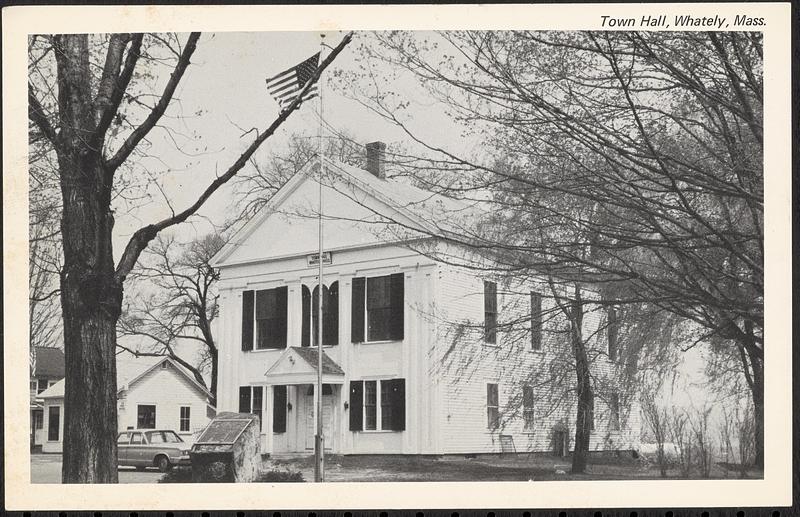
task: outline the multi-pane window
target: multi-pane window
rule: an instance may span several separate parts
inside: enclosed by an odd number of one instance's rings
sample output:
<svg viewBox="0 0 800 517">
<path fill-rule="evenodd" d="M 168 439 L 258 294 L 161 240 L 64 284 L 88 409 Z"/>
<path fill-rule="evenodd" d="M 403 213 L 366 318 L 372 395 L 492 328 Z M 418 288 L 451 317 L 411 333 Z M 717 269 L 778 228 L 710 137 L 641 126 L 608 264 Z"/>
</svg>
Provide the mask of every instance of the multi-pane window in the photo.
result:
<svg viewBox="0 0 800 517">
<path fill-rule="evenodd" d="M 364 411 L 364 430 L 377 430 L 377 406 L 376 402 L 377 398 L 377 381 L 364 381 L 364 401 L 363 405 Z"/>
<path fill-rule="evenodd" d="M 241 348 L 245 351 L 253 350 L 255 341 L 255 349 L 274 349 L 285 348 L 287 343 L 287 302 L 288 290 L 286 286 L 273 289 L 254 291 L 250 290 L 242 292 L 242 339 Z"/>
<path fill-rule="evenodd" d="M 620 430 L 620 400 L 619 393 L 613 392 L 610 396 L 609 404 L 610 420 L 610 429 L 614 431 Z"/>
<path fill-rule="evenodd" d="M 48 423 L 48 441 L 59 441 L 60 435 L 60 406 L 49 406 Z"/>
<path fill-rule="evenodd" d="M 41 393 L 49 387 L 48 380 L 46 379 L 38 379 L 38 383 L 37 394 Z"/>
<path fill-rule="evenodd" d="M 618 345 L 619 323 L 618 318 L 619 316 L 616 308 L 612 306 L 607 309 L 607 331 L 608 353 L 609 359 L 613 360 L 617 359 Z"/>
<path fill-rule="evenodd" d="M 41 411 L 36 411 L 33 413 L 34 419 L 34 429 L 39 430 L 43 428 L 43 412 Z"/>
<path fill-rule="evenodd" d="M 142 429 L 154 429 L 156 426 L 156 405 L 137 405 L 137 428 Z"/>
<path fill-rule="evenodd" d="M 256 415 L 259 417 L 259 424 L 261 429 L 262 424 L 261 423 L 263 411 L 263 386 L 241 386 L 239 390 L 239 413 L 248 413 Z"/>
<path fill-rule="evenodd" d="M 531 431 L 534 427 L 535 412 L 534 411 L 534 391 L 532 386 L 526 385 L 523 388 L 523 412 L 524 428 Z"/>
<path fill-rule="evenodd" d="M 495 282 L 488 281 L 484 281 L 484 339 L 486 343 L 496 344 L 497 318 L 497 287 Z"/>
<path fill-rule="evenodd" d="M 384 276 L 364 278 L 360 277 L 353 278 L 352 289 L 352 303 L 351 334 L 352 342 L 357 343 L 368 341 L 402 340 L 404 336 L 404 278 L 403 273 Z"/>
<path fill-rule="evenodd" d="M 181 432 L 185 432 L 190 431 L 190 412 L 191 408 L 183 405 L 180 409 L 180 417 L 179 428 Z"/>
<path fill-rule="evenodd" d="M 487 427 L 490 429 L 496 429 L 499 425 L 499 402 L 498 385 L 490 382 L 487 386 L 487 400 L 486 404 L 487 410 Z"/>
<path fill-rule="evenodd" d="M 401 431 L 405 429 L 405 379 L 387 379 L 381 380 L 351 381 L 349 406 L 350 416 L 350 430 L 355 431 L 369 430 L 374 431 Z"/>
<path fill-rule="evenodd" d="M 534 350 L 540 350 L 542 347 L 542 298 L 540 294 L 532 291 L 530 294 L 531 304 L 531 311 L 530 315 L 531 321 L 531 348 Z"/>
</svg>

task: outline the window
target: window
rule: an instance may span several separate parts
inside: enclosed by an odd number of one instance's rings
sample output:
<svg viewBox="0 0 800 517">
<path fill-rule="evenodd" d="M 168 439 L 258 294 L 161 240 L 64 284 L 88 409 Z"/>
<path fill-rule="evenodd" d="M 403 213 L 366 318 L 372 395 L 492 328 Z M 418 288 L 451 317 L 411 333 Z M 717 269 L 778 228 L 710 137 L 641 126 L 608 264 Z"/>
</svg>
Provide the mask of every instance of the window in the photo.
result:
<svg viewBox="0 0 800 517">
<path fill-rule="evenodd" d="M 34 422 L 33 425 L 34 429 L 39 430 L 43 428 L 43 412 L 39 410 L 33 412 L 33 417 Z"/>
<path fill-rule="evenodd" d="M 147 439 L 150 444 L 158 444 L 165 443 L 164 434 L 160 430 L 155 432 L 150 432 L 146 433 Z"/>
<path fill-rule="evenodd" d="M 542 346 L 542 298 L 540 294 L 532 291 L 530 294 L 531 302 L 531 311 L 530 315 L 531 319 L 531 348 L 534 350 L 541 350 Z"/>
<path fill-rule="evenodd" d="M 137 428 L 142 429 L 154 429 L 156 426 L 156 405 L 137 405 Z"/>
<path fill-rule="evenodd" d="M 136 445 L 145 444 L 144 439 L 142 433 L 138 432 L 133 432 L 135 433 L 131 433 L 131 440 L 130 444 L 132 445 Z"/>
<path fill-rule="evenodd" d="M 338 282 L 333 282 L 330 287 L 323 286 L 323 346 L 331 346 L 338 344 L 339 293 Z M 301 346 L 316 345 L 318 329 L 318 286 L 314 287 L 312 299 L 312 293 L 307 286 L 302 286 L 302 323 Z"/>
<path fill-rule="evenodd" d="M 120 433 L 118 436 L 117 441 L 117 445 L 128 445 L 130 441 L 130 434 L 128 433 Z"/>
<path fill-rule="evenodd" d="M 41 393 L 48 388 L 48 380 L 46 379 L 38 379 L 38 383 L 37 394 Z"/>
<path fill-rule="evenodd" d="M 487 427 L 490 429 L 496 429 L 499 425 L 499 402 L 498 385 L 491 383 L 487 385 Z"/>
<path fill-rule="evenodd" d="M 524 428 L 527 430 L 534 430 L 534 425 L 535 412 L 534 409 L 534 391 L 532 386 L 525 385 L 527 386 L 523 386 L 523 412 Z"/>
<path fill-rule="evenodd" d="M 282 287 L 274 289 L 256 291 L 255 309 L 256 341 L 256 349 L 277 349 L 286 347 L 287 331 L 287 287 Z"/>
<path fill-rule="evenodd" d="M 364 381 L 364 430 L 377 430 L 377 407 L 376 403 L 377 393 L 377 381 Z"/>
<path fill-rule="evenodd" d="M 357 277 L 353 279 L 353 285 L 351 331 L 352 342 L 357 343 L 368 341 L 402 340 L 404 336 L 404 277 L 402 273 L 385 276 L 365 278 Z"/>
<path fill-rule="evenodd" d="M 486 343 L 496 344 L 497 314 L 497 288 L 495 282 L 488 281 L 484 281 L 484 339 Z"/>
<path fill-rule="evenodd" d="M 263 413 L 263 386 L 242 386 L 239 390 L 239 413 L 248 413 L 256 415 L 259 417 L 259 421 L 260 429 L 263 429 L 262 419 Z"/>
<path fill-rule="evenodd" d="M 190 429 L 190 407 L 180 407 L 180 413 L 179 430 L 182 432 L 188 432 Z"/>
<path fill-rule="evenodd" d="M 48 441 L 59 441 L 60 437 L 60 406 L 50 406 L 49 409 L 48 434 Z"/>
<path fill-rule="evenodd" d="M 618 313 L 616 307 L 609 307 L 607 311 L 607 330 L 608 352 L 609 359 L 614 360 L 617 358 L 618 346 L 618 334 L 619 330 Z"/>
<path fill-rule="evenodd" d="M 31 394 L 38 394 L 38 384 L 37 380 L 33 379 L 35 380 L 30 380 L 30 390 Z"/>
<path fill-rule="evenodd" d="M 381 380 L 351 381 L 349 406 L 351 431 L 401 431 L 405 429 L 405 379 L 387 379 Z"/>
<path fill-rule="evenodd" d="M 610 429 L 613 431 L 620 431 L 620 400 L 619 393 L 613 392 L 610 397 L 609 403 L 610 417 Z"/>
<path fill-rule="evenodd" d="M 256 349 L 278 349 L 286 347 L 287 331 L 287 296 L 288 290 L 286 286 L 273 289 L 254 291 L 244 291 L 242 298 L 242 342 L 241 347 L 243 351 L 253 350 L 254 340 Z"/>
</svg>

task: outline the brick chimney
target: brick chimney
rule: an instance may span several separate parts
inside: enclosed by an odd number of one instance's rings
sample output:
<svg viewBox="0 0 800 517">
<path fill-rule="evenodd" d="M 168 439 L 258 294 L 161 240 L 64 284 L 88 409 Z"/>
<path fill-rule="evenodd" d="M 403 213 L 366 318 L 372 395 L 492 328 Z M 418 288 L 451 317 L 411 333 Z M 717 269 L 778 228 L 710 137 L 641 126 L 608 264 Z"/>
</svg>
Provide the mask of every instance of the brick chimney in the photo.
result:
<svg viewBox="0 0 800 517">
<path fill-rule="evenodd" d="M 386 144 L 377 140 L 376 142 L 366 143 L 366 170 L 381 180 L 385 179 L 385 154 Z"/>
</svg>

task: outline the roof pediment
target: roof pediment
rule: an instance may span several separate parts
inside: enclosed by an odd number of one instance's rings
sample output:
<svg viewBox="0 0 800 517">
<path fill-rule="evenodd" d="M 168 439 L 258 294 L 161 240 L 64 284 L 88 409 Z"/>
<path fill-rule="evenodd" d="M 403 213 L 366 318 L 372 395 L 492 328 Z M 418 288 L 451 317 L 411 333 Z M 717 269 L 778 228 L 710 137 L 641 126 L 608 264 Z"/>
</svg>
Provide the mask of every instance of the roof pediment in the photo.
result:
<svg viewBox="0 0 800 517">
<path fill-rule="evenodd" d="M 305 384 L 317 382 L 317 349 L 308 347 L 288 347 L 279 357 L 276 362 L 264 373 L 268 383 L 275 384 Z M 343 383 L 344 373 L 340 366 L 323 351 L 322 366 L 322 377 L 324 383 Z"/>
</svg>

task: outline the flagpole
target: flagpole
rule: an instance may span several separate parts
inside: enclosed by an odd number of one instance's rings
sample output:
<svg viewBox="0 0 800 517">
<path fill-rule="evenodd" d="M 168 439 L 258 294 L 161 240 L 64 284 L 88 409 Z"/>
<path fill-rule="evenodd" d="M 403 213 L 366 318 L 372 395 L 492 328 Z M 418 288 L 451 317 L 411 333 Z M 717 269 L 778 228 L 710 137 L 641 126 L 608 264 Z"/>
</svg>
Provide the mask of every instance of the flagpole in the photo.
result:
<svg viewBox="0 0 800 517">
<path fill-rule="evenodd" d="M 322 376 L 323 312 L 323 216 L 323 188 L 322 184 L 324 168 L 324 151 L 323 128 L 324 123 L 323 112 L 323 80 L 320 75 L 318 83 L 319 113 L 320 118 L 318 131 L 319 149 L 319 182 L 318 232 L 319 236 L 318 262 L 318 322 L 317 335 L 318 355 L 317 359 L 316 414 L 315 464 L 315 482 L 324 482 L 324 441 L 322 415 Z M 320 33 L 320 63 L 323 58 L 325 33 Z"/>
</svg>

